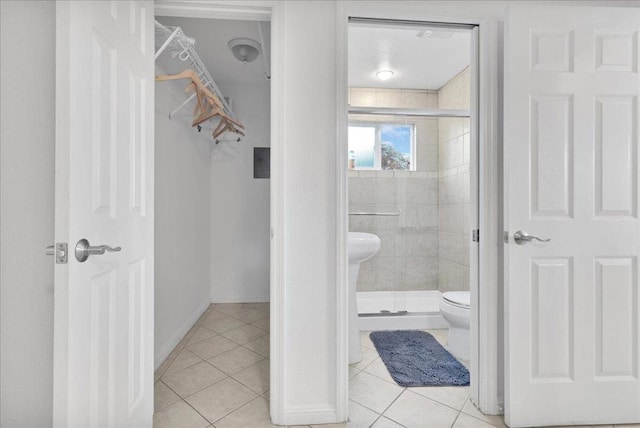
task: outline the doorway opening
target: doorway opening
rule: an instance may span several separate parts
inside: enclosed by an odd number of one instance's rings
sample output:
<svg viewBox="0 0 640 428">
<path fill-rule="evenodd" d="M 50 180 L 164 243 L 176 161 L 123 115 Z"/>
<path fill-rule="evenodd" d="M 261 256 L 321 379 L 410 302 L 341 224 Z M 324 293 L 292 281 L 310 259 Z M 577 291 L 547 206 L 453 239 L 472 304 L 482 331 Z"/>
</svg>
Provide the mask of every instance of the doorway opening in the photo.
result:
<svg viewBox="0 0 640 428">
<path fill-rule="evenodd" d="M 477 75 L 477 25 L 350 18 L 348 30 L 349 119 L 348 124 L 348 178 L 350 335 L 349 340 L 350 417 L 408 426 L 441 416 L 455 421 L 462 412 L 465 419 L 481 415 L 470 401 L 469 370 L 473 365 L 470 332 L 474 320 L 471 293 L 478 289 L 478 234 Z M 429 361 L 428 356 L 442 351 L 439 358 Z M 447 366 L 442 374 L 434 366 Z"/>
<path fill-rule="evenodd" d="M 155 251 L 156 268 L 155 309 L 156 369 L 154 427 L 175 426 L 177 420 L 194 425 L 231 424 L 248 412 L 262 421 L 269 421 L 270 207 L 270 25 L 269 21 L 166 16 L 156 16 L 156 76 L 165 76 L 155 83 L 156 204 Z M 196 78 L 189 74 L 186 79 L 173 79 L 186 70 L 193 70 Z"/>
</svg>

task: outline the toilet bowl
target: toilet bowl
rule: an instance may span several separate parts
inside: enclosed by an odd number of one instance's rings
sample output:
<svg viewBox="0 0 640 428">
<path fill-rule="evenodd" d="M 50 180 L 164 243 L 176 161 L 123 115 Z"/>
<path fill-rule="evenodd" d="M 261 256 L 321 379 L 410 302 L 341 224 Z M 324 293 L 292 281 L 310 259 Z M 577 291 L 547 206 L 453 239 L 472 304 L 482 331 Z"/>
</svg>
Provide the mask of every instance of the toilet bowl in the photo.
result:
<svg viewBox="0 0 640 428">
<path fill-rule="evenodd" d="M 454 292 L 446 292 L 442 294 L 440 305 L 440 313 L 449 325 L 447 350 L 456 358 L 468 361 L 470 353 L 470 292 L 466 291 L 458 291 Z"/>
</svg>

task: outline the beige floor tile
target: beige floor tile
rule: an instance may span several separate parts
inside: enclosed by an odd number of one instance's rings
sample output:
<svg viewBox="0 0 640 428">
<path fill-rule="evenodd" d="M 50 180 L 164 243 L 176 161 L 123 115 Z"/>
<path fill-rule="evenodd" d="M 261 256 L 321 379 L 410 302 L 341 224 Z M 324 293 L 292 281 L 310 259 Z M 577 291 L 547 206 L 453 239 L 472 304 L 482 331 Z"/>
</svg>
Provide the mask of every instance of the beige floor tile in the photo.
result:
<svg viewBox="0 0 640 428">
<path fill-rule="evenodd" d="M 465 404 L 469 396 L 469 387 L 411 387 L 409 390 L 416 393 L 451 407 L 459 411 Z"/>
<path fill-rule="evenodd" d="M 209 422 L 205 419 L 186 403 L 182 400 L 168 406 L 153 415 L 153 428 L 204 428 L 209 426 Z"/>
<path fill-rule="evenodd" d="M 363 369 L 366 367 L 379 357 L 379 355 L 376 350 L 367 348 L 362 348 L 362 359 L 357 363 L 350 365 L 358 369 Z"/>
<path fill-rule="evenodd" d="M 270 344 L 270 340 L 268 335 L 266 335 L 251 341 L 243 345 L 245 347 L 267 358 L 271 357 L 270 356 L 270 350 L 269 352 Z"/>
<path fill-rule="evenodd" d="M 188 350 L 183 349 L 172 362 L 167 369 L 163 374 L 163 376 L 174 373 L 187 367 L 189 367 L 202 361 L 202 359 Z"/>
<path fill-rule="evenodd" d="M 168 368 L 173 362 L 177 356 L 180 352 L 180 350 L 174 348 L 171 352 L 165 359 L 162 363 L 154 372 L 154 382 L 160 379 L 161 376 L 165 373 Z"/>
<path fill-rule="evenodd" d="M 454 428 L 494 428 L 494 425 L 485 422 L 468 415 L 464 413 L 460 413 L 453 427 Z"/>
<path fill-rule="evenodd" d="M 362 370 L 368 373 L 372 374 L 384 380 L 394 384 L 398 384 L 393 380 L 384 362 L 379 358 L 373 362 Z"/>
<path fill-rule="evenodd" d="M 168 405 L 180 400 L 180 397 L 174 392 L 165 384 L 161 381 L 157 381 L 154 386 L 154 411 L 158 412 L 157 411 L 167 406 Z"/>
<path fill-rule="evenodd" d="M 204 326 L 217 333 L 222 333 L 241 327 L 247 323 L 232 317 L 228 315 L 217 313 L 214 310 L 207 319 L 203 322 L 203 326 Z"/>
<path fill-rule="evenodd" d="M 239 345 L 223 336 L 214 336 L 204 340 L 188 346 L 188 350 L 190 351 L 199 357 L 206 360 L 223 353 Z"/>
<path fill-rule="evenodd" d="M 247 324 L 239 328 L 223 333 L 221 335 L 241 345 L 246 343 L 257 338 L 265 335 L 267 333 L 265 331 L 252 325 Z"/>
<path fill-rule="evenodd" d="M 347 426 L 352 427 L 370 427 L 373 423 L 379 416 L 379 414 L 351 400 L 349 402 L 349 422 Z"/>
<path fill-rule="evenodd" d="M 208 307 L 199 318 L 196 322 L 196 324 L 200 324 L 206 319 L 213 309 L 213 304 L 210 304 Z"/>
<path fill-rule="evenodd" d="M 171 389 L 184 398 L 213 384 L 228 376 L 218 369 L 206 362 L 202 362 L 177 372 L 163 377 L 162 381 L 166 383 Z"/>
<path fill-rule="evenodd" d="M 191 337 L 187 343 L 187 345 L 195 343 L 216 335 L 218 334 L 204 326 L 199 326 L 198 328 Z"/>
<path fill-rule="evenodd" d="M 375 346 L 371 340 L 369 336 L 371 332 L 367 331 L 365 332 L 360 332 L 360 342 L 362 347 L 370 349 L 375 350 Z"/>
<path fill-rule="evenodd" d="M 329 424 L 315 425 L 311 425 L 312 428 L 369 428 L 380 415 L 367 408 L 349 400 L 349 417 L 347 422 L 343 423 Z"/>
<path fill-rule="evenodd" d="M 252 391 L 231 378 L 227 378 L 192 395 L 186 398 L 186 401 L 211 422 L 215 425 L 217 420 L 223 417 L 257 397 L 257 394 Z"/>
<path fill-rule="evenodd" d="M 246 348 L 240 346 L 233 349 L 208 360 L 208 362 L 217 368 L 228 374 L 234 374 L 250 366 L 251 366 L 264 359 L 262 355 L 256 353 Z"/>
<path fill-rule="evenodd" d="M 247 323 L 251 323 L 260 320 L 264 318 L 269 317 L 269 314 L 265 311 L 254 309 L 244 309 L 242 310 L 230 315 Z"/>
<path fill-rule="evenodd" d="M 479 411 L 471 401 L 472 400 L 467 400 L 462 408 L 462 412 L 475 418 L 484 421 L 493 425 L 500 428 L 506 428 L 504 421 L 502 416 L 485 415 Z"/>
<path fill-rule="evenodd" d="M 404 428 L 404 427 L 389 419 L 384 417 L 380 417 L 372 426 L 372 428 Z"/>
<path fill-rule="evenodd" d="M 404 389 L 370 374 L 361 372 L 349 381 L 350 399 L 381 414 L 398 396 Z"/>
<path fill-rule="evenodd" d="M 203 323 L 208 320 L 209 321 L 226 317 L 227 316 L 229 316 L 223 312 L 221 312 L 212 307 L 212 308 L 202 322 Z"/>
<path fill-rule="evenodd" d="M 250 324 L 265 331 L 269 332 L 270 330 L 270 320 L 269 316 L 264 318 L 256 321 Z"/>
<path fill-rule="evenodd" d="M 351 366 L 349 366 L 348 371 L 348 378 L 351 379 L 359 373 L 360 373 L 361 370 Z"/>
<path fill-rule="evenodd" d="M 264 359 L 256 364 L 245 369 L 231 376 L 237 381 L 259 394 L 262 394 L 269 390 L 270 361 L 268 359 Z"/>
<path fill-rule="evenodd" d="M 270 303 L 268 302 L 259 302 L 255 303 L 245 303 L 243 307 L 245 309 L 256 309 L 264 311 L 269 311 L 270 309 Z"/>
<path fill-rule="evenodd" d="M 276 425 L 271 424 L 269 413 L 269 402 L 261 396 L 252 401 L 215 423 L 216 428 L 232 428 L 249 427 L 254 428 L 275 427 Z"/>
<path fill-rule="evenodd" d="M 442 404 L 436 402 L 413 392 L 407 390 L 384 412 L 384 416 L 402 425 L 409 427 L 449 428 L 450 428 L 458 416 L 458 412 Z"/>
<path fill-rule="evenodd" d="M 213 304 L 213 310 L 217 312 L 229 315 L 242 311 L 244 308 L 245 303 L 225 303 L 221 304 Z"/>
<path fill-rule="evenodd" d="M 427 332 L 433 335 L 436 339 L 441 345 L 446 346 L 448 338 L 448 329 L 433 329 L 431 330 L 424 330 Z"/>
<path fill-rule="evenodd" d="M 613 426 L 616 428 L 640 428 L 640 424 L 617 424 Z M 599 428 L 600 428 L 600 426 L 596 426 Z"/>
</svg>

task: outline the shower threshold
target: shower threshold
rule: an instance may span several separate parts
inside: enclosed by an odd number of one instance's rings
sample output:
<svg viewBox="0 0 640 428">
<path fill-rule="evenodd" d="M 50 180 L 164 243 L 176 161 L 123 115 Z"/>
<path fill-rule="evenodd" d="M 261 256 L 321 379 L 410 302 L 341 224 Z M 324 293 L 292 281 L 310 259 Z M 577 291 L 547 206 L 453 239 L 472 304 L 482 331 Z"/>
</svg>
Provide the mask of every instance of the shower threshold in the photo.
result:
<svg viewBox="0 0 640 428">
<path fill-rule="evenodd" d="M 406 291 L 390 292 L 386 291 L 370 292 L 357 292 L 358 320 L 359 330 L 366 331 L 412 329 L 443 329 L 448 328 L 448 324 L 440 314 L 439 308 L 441 293 L 436 290 L 425 290 L 423 291 Z"/>
</svg>

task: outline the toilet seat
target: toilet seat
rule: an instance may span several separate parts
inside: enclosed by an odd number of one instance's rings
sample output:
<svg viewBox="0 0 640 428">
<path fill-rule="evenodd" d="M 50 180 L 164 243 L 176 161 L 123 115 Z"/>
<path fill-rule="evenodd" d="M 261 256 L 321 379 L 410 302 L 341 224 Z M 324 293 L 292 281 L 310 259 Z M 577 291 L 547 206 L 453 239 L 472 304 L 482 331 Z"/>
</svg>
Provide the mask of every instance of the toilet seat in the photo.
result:
<svg viewBox="0 0 640 428">
<path fill-rule="evenodd" d="M 442 294 L 442 299 L 452 306 L 458 307 L 464 309 L 470 309 L 470 292 L 459 291 L 457 292 L 446 292 Z"/>
</svg>

